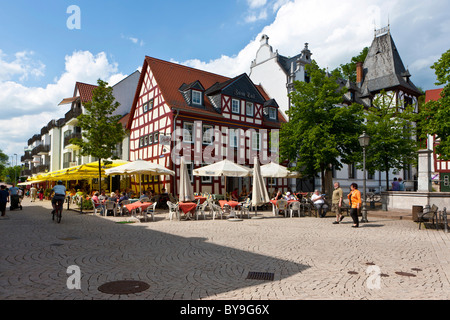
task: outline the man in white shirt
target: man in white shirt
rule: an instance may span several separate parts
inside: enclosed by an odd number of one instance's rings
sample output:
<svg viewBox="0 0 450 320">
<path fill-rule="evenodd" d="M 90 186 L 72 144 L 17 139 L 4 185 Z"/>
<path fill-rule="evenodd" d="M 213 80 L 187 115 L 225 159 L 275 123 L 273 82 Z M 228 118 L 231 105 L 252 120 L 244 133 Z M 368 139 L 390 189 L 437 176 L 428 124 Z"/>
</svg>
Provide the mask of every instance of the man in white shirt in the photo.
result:
<svg viewBox="0 0 450 320">
<path fill-rule="evenodd" d="M 311 201 L 313 202 L 316 207 L 318 213 L 321 218 L 325 217 L 326 216 L 327 208 L 328 208 L 326 204 L 325 205 L 324 197 L 318 192 L 320 191 L 316 189 L 311 197 Z"/>
</svg>

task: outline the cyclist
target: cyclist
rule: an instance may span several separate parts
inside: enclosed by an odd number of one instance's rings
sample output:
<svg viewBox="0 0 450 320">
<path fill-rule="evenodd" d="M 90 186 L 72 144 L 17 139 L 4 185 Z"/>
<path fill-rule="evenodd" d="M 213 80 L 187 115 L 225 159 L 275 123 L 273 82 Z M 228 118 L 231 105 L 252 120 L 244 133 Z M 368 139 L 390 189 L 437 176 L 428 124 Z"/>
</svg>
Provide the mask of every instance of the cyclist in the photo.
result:
<svg viewBox="0 0 450 320">
<path fill-rule="evenodd" d="M 59 180 L 52 190 L 54 193 L 54 195 L 52 199 L 52 203 L 53 209 L 52 214 L 54 214 L 56 207 L 56 203 L 59 199 L 60 200 L 63 202 L 64 202 L 66 194 L 66 189 L 61 180 Z"/>
</svg>

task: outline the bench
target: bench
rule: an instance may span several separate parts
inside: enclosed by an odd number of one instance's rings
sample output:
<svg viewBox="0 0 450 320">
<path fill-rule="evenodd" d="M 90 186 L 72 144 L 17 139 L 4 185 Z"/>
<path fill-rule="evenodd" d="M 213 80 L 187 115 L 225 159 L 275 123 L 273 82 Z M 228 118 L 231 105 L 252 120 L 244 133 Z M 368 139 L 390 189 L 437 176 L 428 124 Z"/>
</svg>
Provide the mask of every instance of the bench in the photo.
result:
<svg viewBox="0 0 450 320">
<path fill-rule="evenodd" d="M 436 223 L 436 227 L 437 229 L 438 219 L 438 208 L 437 206 L 433 204 L 430 209 L 430 207 L 428 205 L 424 207 L 423 213 L 418 215 L 419 231 L 421 228 L 421 224 L 425 222 L 424 219 L 426 215 L 428 220 L 432 217 L 433 225 Z"/>
</svg>

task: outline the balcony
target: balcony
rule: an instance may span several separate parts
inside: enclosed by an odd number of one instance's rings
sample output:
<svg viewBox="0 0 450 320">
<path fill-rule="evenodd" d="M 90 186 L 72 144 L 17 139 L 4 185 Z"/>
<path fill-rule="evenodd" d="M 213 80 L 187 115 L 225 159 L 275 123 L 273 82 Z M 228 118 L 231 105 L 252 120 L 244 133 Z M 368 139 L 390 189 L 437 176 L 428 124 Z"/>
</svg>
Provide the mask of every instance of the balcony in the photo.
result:
<svg viewBox="0 0 450 320">
<path fill-rule="evenodd" d="M 40 165 L 36 166 L 31 169 L 32 174 L 44 173 L 49 171 L 50 166 L 48 164 L 46 165 Z"/>
<path fill-rule="evenodd" d="M 20 176 L 31 176 L 32 174 L 32 170 L 28 169 L 24 169 L 26 170 L 22 170 L 20 174 Z"/>
<path fill-rule="evenodd" d="M 32 155 L 45 155 L 49 154 L 50 150 L 50 146 L 48 145 L 42 145 L 42 144 L 36 147 L 32 150 Z"/>
<path fill-rule="evenodd" d="M 64 148 L 75 149 L 79 149 L 79 147 L 75 145 L 70 143 L 70 140 L 75 138 L 82 139 L 82 134 L 79 132 L 74 132 L 64 137 Z"/>
<path fill-rule="evenodd" d="M 23 162 L 32 161 L 33 159 L 33 158 L 30 151 L 25 151 L 25 155 L 21 157 L 21 162 Z"/>
<path fill-rule="evenodd" d="M 76 118 L 82 114 L 82 109 L 78 107 L 75 108 L 70 110 L 65 114 L 65 124 L 67 125 L 71 125 L 75 126 L 79 120 Z"/>
</svg>

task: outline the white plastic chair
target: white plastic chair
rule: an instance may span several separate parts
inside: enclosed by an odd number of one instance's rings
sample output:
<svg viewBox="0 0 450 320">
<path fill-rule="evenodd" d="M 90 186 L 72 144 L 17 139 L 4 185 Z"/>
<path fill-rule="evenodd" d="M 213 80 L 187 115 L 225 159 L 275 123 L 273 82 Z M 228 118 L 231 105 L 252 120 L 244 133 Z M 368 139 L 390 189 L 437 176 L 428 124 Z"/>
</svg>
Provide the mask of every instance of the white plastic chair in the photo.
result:
<svg viewBox="0 0 450 320">
<path fill-rule="evenodd" d="M 198 204 L 195 213 L 197 221 L 198 219 L 199 214 L 202 214 L 204 219 L 206 219 L 205 212 L 208 205 L 208 202 L 206 201 L 202 204 Z"/>
<path fill-rule="evenodd" d="M 94 214 L 97 214 L 99 212 L 101 216 L 103 210 L 103 206 L 100 204 L 96 204 L 91 198 L 91 202 L 93 206 Z"/>
<path fill-rule="evenodd" d="M 288 209 L 288 204 L 287 200 L 283 199 L 279 199 L 277 202 L 277 209 L 275 210 L 282 211 L 283 211 L 283 215 L 286 217 Z"/>
<path fill-rule="evenodd" d="M 151 205 L 152 206 L 147 207 L 147 208 L 143 213 L 146 223 L 147 221 L 148 214 L 150 214 L 152 217 L 152 221 L 155 221 L 154 215 L 156 208 L 157 202 L 156 202 Z"/>
<path fill-rule="evenodd" d="M 169 208 L 169 220 L 172 220 L 174 215 L 175 215 L 178 220 L 180 220 L 180 217 L 178 204 L 175 204 L 169 201 L 167 201 L 167 204 Z"/>
<path fill-rule="evenodd" d="M 113 211 L 114 216 L 116 216 L 117 212 L 116 207 L 116 203 L 113 201 L 107 200 L 105 203 L 105 213 L 104 213 L 106 217 L 108 211 L 111 210 Z"/>
<path fill-rule="evenodd" d="M 246 201 L 248 202 L 243 203 L 241 207 L 241 217 L 246 213 L 249 219 L 250 217 L 250 211 L 252 206 L 251 202 L 250 202 Z"/>
<path fill-rule="evenodd" d="M 293 216 L 293 212 L 296 211 L 298 212 L 298 217 L 300 217 L 300 202 L 292 202 L 289 206 L 290 217 L 292 218 Z"/>
<path fill-rule="evenodd" d="M 120 207 L 119 208 L 119 214 L 123 216 L 124 212 L 127 211 L 128 211 L 125 206 L 126 205 L 130 204 L 132 202 L 129 200 L 123 200 L 121 203 Z"/>
<path fill-rule="evenodd" d="M 214 221 L 216 216 L 216 215 L 220 215 L 221 219 L 223 219 L 223 213 L 224 213 L 222 209 L 219 205 L 212 203 L 211 207 L 213 218 Z"/>
</svg>

